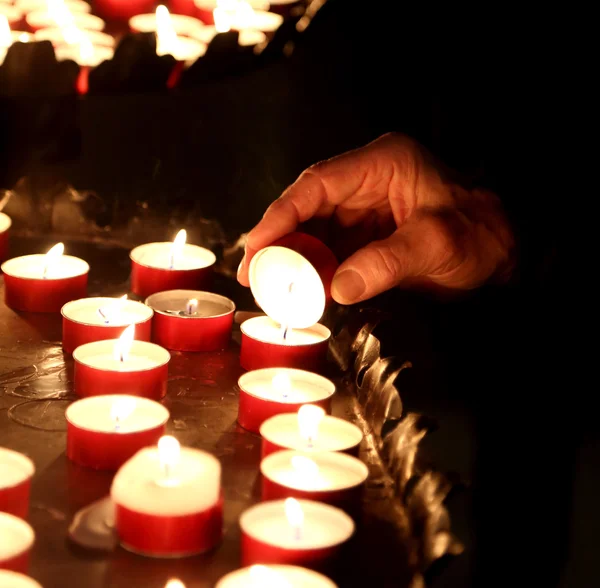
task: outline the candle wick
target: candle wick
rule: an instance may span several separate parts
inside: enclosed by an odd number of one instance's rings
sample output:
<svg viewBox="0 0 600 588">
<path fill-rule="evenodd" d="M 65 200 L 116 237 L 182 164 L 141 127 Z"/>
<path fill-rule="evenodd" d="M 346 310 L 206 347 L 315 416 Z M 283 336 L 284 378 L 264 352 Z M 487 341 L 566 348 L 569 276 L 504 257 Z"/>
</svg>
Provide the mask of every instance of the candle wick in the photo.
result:
<svg viewBox="0 0 600 588">
<path fill-rule="evenodd" d="M 298 526 L 294 528 L 294 538 L 296 541 L 300 541 L 302 537 L 302 527 L 300 526 Z"/>
<path fill-rule="evenodd" d="M 313 441 L 312 437 L 308 437 L 308 448 L 311 449 L 313 448 Z"/>
<path fill-rule="evenodd" d="M 289 327 L 285 326 L 283 330 L 283 340 L 285 341 L 287 340 L 288 330 L 289 332 Z"/>
<path fill-rule="evenodd" d="M 175 269 L 174 268 L 175 262 L 175 255 L 173 251 L 170 253 L 169 268 L 171 270 Z"/>
<path fill-rule="evenodd" d="M 105 324 L 109 324 L 109 318 L 105 314 L 101 308 L 99 308 L 98 311 L 100 315 L 104 320 Z"/>
<path fill-rule="evenodd" d="M 117 416 L 115 416 L 115 432 L 118 432 L 120 429 L 120 418 Z"/>
<path fill-rule="evenodd" d="M 42 279 L 47 279 L 48 268 L 48 264 L 47 263 L 44 267 Z"/>
</svg>

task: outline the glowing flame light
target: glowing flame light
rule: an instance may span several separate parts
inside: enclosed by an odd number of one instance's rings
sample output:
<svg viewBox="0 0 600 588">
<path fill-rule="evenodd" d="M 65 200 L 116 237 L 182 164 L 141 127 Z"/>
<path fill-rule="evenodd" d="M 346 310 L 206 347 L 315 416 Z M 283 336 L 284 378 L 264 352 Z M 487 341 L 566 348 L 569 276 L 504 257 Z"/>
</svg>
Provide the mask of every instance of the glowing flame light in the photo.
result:
<svg viewBox="0 0 600 588">
<path fill-rule="evenodd" d="M 8 20 L 4 15 L 0 14 L 0 47 L 9 48 L 12 44 L 12 38 L 10 26 Z"/>
<path fill-rule="evenodd" d="M 114 428 L 116 432 L 120 431 L 122 422 L 128 418 L 132 414 L 136 407 L 136 402 L 134 398 L 123 397 L 114 402 L 111 408 L 111 418 L 114 423 Z"/>
<path fill-rule="evenodd" d="M 165 481 L 168 485 L 170 481 L 172 470 L 179 462 L 181 450 L 180 444 L 176 438 L 171 436 L 162 436 L 158 442 L 158 452 L 159 460 L 165 476 Z"/>
<path fill-rule="evenodd" d="M 300 477 L 303 479 L 309 478 L 313 478 L 317 476 L 319 472 L 318 466 L 316 462 L 309 458 L 301 455 L 296 455 L 291 458 L 291 463 L 292 467 L 298 475 Z"/>
<path fill-rule="evenodd" d="M 304 523 L 304 513 L 300 504 L 296 499 L 290 497 L 285 500 L 285 512 L 289 525 L 293 528 L 296 539 L 299 540 L 302 534 L 302 530 Z"/>
<path fill-rule="evenodd" d="M 49 273 L 52 268 L 62 256 L 64 252 L 64 243 L 58 243 L 49 250 L 45 257 L 43 272 L 43 279 L 47 278 Z"/>
<path fill-rule="evenodd" d="M 128 361 L 127 360 L 132 347 L 135 335 L 135 325 L 131 325 L 126 328 L 121 336 L 116 343 L 114 349 L 114 356 L 115 360 L 122 362 Z"/>
<path fill-rule="evenodd" d="M 64 0 L 47 0 L 48 8 L 48 13 L 53 21 L 61 28 L 65 27 L 72 26 L 74 22 L 74 17 L 64 2 Z"/>
<path fill-rule="evenodd" d="M 187 303 L 186 307 L 186 311 L 189 316 L 193 315 L 197 313 L 199 303 L 197 299 L 190 299 Z"/>
<path fill-rule="evenodd" d="M 267 566 L 263 565 L 254 565 L 249 568 L 248 573 L 250 578 L 251 586 L 248 588 L 292 588 L 292 584 L 283 576 Z"/>
<path fill-rule="evenodd" d="M 28 43 L 30 40 L 30 35 L 27 33 L 23 33 L 18 37 L 18 41 L 24 43 Z"/>
<path fill-rule="evenodd" d="M 272 387 L 274 391 L 281 394 L 284 398 L 288 397 L 292 389 L 292 383 L 290 377 L 284 372 L 279 371 L 275 374 L 272 380 Z"/>
<path fill-rule="evenodd" d="M 180 580 L 176 579 L 170 579 L 165 586 L 165 588 L 186 588 L 184 584 Z"/>
<path fill-rule="evenodd" d="M 161 56 L 171 54 L 176 54 L 180 52 L 180 44 L 169 11 L 165 5 L 159 5 L 156 10 L 156 26 L 157 48 L 157 55 Z"/>
<path fill-rule="evenodd" d="M 325 415 L 325 411 L 320 407 L 308 404 L 299 408 L 298 415 L 298 424 L 300 436 L 307 441 L 308 447 L 312 448 L 314 442 L 318 436 L 319 426 Z"/>
<path fill-rule="evenodd" d="M 106 324 L 110 324 L 112 322 L 119 322 L 118 319 L 120 313 L 122 312 L 124 304 L 127 300 L 127 295 L 123 295 L 122 297 L 112 302 L 106 306 L 98 309 L 98 312 Z"/>
<path fill-rule="evenodd" d="M 174 240 L 174 242 L 171 248 L 170 259 L 169 265 L 170 269 L 174 269 L 177 259 L 182 254 L 187 238 L 187 232 L 183 229 L 179 231 Z"/>
<path fill-rule="evenodd" d="M 74 25 L 69 25 L 62 28 L 61 32 L 64 39 L 67 44 L 72 45 L 81 44 L 83 36 L 83 32 L 78 28 Z"/>
</svg>

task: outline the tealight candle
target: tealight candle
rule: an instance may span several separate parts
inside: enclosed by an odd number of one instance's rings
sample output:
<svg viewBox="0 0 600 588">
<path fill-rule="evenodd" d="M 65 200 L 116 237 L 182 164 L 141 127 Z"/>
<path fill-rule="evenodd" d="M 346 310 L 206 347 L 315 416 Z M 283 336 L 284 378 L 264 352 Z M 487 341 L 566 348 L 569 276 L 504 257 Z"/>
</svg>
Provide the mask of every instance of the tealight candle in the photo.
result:
<svg viewBox="0 0 600 588">
<path fill-rule="evenodd" d="M 240 525 L 242 533 L 241 549 L 242 553 L 242 565 L 247 566 L 255 564 L 290 564 L 318 570 L 329 569 L 339 560 L 343 548 L 354 534 L 355 526 L 351 518 L 343 511 L 335 507 L 318 502 L 288 498 L 288 499 L 265 502 L 247 509 L 240 518 Z"/>
<path fill-rule="evenodd" d="M 103 47 L 114 48 L 116 44 L 116 40 L 112 35 L 99 31 L 78 29 L 74 27 L 65 27 L 57 28 L 45 28 L 34 33 L 33 38 L 37 41 L 50 41 L 54 47 L 59 47 L 63 45 L 76 45 L 80 44 L 82 38 L 86 38 L 91 43 L 93 47 Z"/>
<path fill-rule="evenodd" d="M 250 264 L 249 273 L 250 286 L 257 303 L 268 316 L 256 317 L 245 321 L 241 326 L 242 337 L 240 359 L 242 367 L 248 370 L 270 367 L 292 367 L 315 371 L 323 370 L 331 331 L 318 323 L 330 298 L 330 286 L 337 267 L 337 261 L 334 255 L 323 243 L 311 236 L 300 233 L 292 233 L 254 255 Z"/>
<path fill-rule="evenodd" d="M 262 474 L 262 500 L 273 500 L 289 497 L 310 499 L 336 506 L 351 514 L 356 514 L 360 506 L 365 485 L 369 472 L 367 466 L 357 458 L 343 453 L 323 452 L 306 454 L 302 452 L 287 450 L 271 454 L 261 461 L 260 469 Z"/>
<path fill-rule="evenodd" d="M 219 8 L 229 13 L 235 9 L 240 1 L 241 0 L 194 0 L 197 10 L 198 17 L 204 22 L 211 25 L 214 24 L 214 10 Z M 268 11 L 270 6 L 269 0 L 247 0 L 248 4 L 255 10 Z"/>
<path fill-rule="evenodd" d="M 260 434 L 262 438 L 262 458 L 277 451 L 288 449 L 309 452 L 331 451 L 342 452 L 358 456 L 359 448 L 363 435 L 359 427 L 342 419 L 326 415 L 322 408 L 312 405 L 304 405 L 299 409 L 297 414 L 279 414 L 268 419 L 260 426 Z"/>
<path fill-rule="evenodd" d="M 182 229 L 172 243 L 151 243 L 134 248 L 130 254 L 132 264 L 131 283 L 132 291 L 139 296 L 144 298 L 161 291 L 181 289 L 198 290 L 204 290 L 211 284 L 213 267 L 216 261 L 216 256 L 208 249 L 186 243 L 187 233 Z"/>
<path fill-rule="evenodd" d="M 285 565 L 254 565 L 229 573 L 216 583 L 215 588 L 313 588 L 336 588 L 336 584 L 325 576 L 315 571 L 297 566 Z"/>
<path fill-rule="evenodd" d="M 63 17 L 50 11 L 41 10 L 28 13 L 25 18 L 26 22 L 34 33 L 41 29 L 49 27 L 66 26 L 72 25 L 79 29 L 99 31 L 103 31 L 105 27 L 105 21 L 93 14 L 82 12 L 77 12 L 71 13 L 67 11 L 68 17 Z"/>
<path fill-rule="evenodd" d="M 159 400 L 166 395 L 170 355 L 167 350 L 157 345 L 143 341 L 134 341 L 135 325 L 126 329 L 120 339 L 91 342 L 76 348 L 73 353 L 74 365 L 74 391 L 79 397 L 99 396 L 109 392 L 115 394 L 125 394 Z"/>
<path fill-rule="evenodd" d="M 128 300 L 125 296 L 119 299 L 103 297 L 85 298 L 67 303 L 61 310 L 63 330 L 62 342 L 65 353 L 72 354 L 77 347 L 89 343 L 102 340 L 115 339 L 121 335 L 125 327 L 135 324 L 135 332 L 134 336 L 136 340 L 151 341 L 153 310 L 147 306 L 137 301 Z"/>
<path fill-rule="evenodd" d="M 208 453 L 193 448 L 181 448 L 174 437 L 162 437 L 157 448 L 148 448 L 140 451 L 117 472 L 111 488 L 111 496 L 115 504 L 116 531 L 124 548 L 139 554 L 156 557 L 183 557 L 205 552 L 215 547 L 221 541 L 223 518 L 223 500 L 221 490 L 221 467 L 219 461 Z"/>
<path fill-rule="evenodd" d="M 0 570 L 0 585 L 3 588 L 42 588 L 41 585 L 31 578 L 23 574 L 5 570 Z"/>
<path fill-rule="evenodd" d="M 147 399 L 124 395 L 107 395 L 82 399 L 71 404 L 66 411 L 67 429 L 67 456 L 74 462 L 85 467 L 106 470 L 116 470 L 140 450 L 146 447 L 155 445 L 164 434 L 169 415 L 169 411 L 159 403 Z"/>
<path fill-rule="evenodd" d="M 146 299 L 146 304 L 155 311 L 152 327 L 152 341 L 168 349 L 173 350 L 199 352 L 224 350 L 230 341 L 235 309 L 235 305 L 230 299 L 213 293 L 189 290 L 173 290 L 154 294 Z"/>
<path fill-rule="evenodd" d="M 180 14 L 171 14 L 167 11 L 161 17 L 169 19 L 171 27 L 176 35 L 199 39 L 202 40 L 199 35 L 204 27 L 203 23 L 198 19 L 193 17 Z M 133 33 L 156 33 L 160 30 L 161 26 L 160 20 L 161 16 L 161 9 L 155 13 L 137 14 L 129 20 L 129 26 Z"/>
<path fill-rule="evenodd" d="M 29 524 L 23 520 L 10 514 L 0 512 L 0 570 L 8 570 L 23 573 L 27 573 L 29 564 L 30 552 L 35 539 L 35 535 L 33 530 Z"/>
<path fill-rule="evenodd" d="M 313 404 L 329 412 L 332 397 L 335 392 L 335 385 L 329 380 L 317 374 L 301 370 L 281 368 L 267 368 L 246 373 L 239 378 L 238 385 L 240 389 L 238 421 L 241 426 L 250 431 L 258 433 L 261 426 L 266 420 L 278 414 L 287 413 L 297 413 L 301 406 L 307 404 Z"/>
<path fill-rule="evenodd" d="M 31 479 L 35 471 L 34 463 L 25 456 L 17 452 L 0 447 L 0 512 L 5 512 L 21 518 L 26 518 L 29 510 L 29 502 Z"/>
<path fill-rule="evenodd" d="M 63 6 L 71 13 L 87 13 L 91 12 L 91 7 L 89 3 L 84 0 L 57 0 L 31 0 L 16 0 L 14 4 L 17 10 L 24 14 L 27 14 L 31 12 L 48 11 L 52 10 L 53 6 L 58 6 L 58 10 L 62 10 Z"/>
<path fill-rule="evenodd" d="M 5 284 L 5 301 L 7 306 L 16 310 L 35 312 L 59 312 L 66 303 L 72 300 L 86 297 L 89 266 L 84 260 L 71 256 L 63 255 L 64 245 L 60 243 L 55 246 L 45 255 L 29 255 L 8 260 L 2 266 Z"/>
<path fill-rule="evenodd" d="M 0 263 L 4 261 L 8 255 L 9 245 L 9 235 L 12 222 L 11 218 L 7 215 L 1 212 L 0 213 Z"/>
</svg>

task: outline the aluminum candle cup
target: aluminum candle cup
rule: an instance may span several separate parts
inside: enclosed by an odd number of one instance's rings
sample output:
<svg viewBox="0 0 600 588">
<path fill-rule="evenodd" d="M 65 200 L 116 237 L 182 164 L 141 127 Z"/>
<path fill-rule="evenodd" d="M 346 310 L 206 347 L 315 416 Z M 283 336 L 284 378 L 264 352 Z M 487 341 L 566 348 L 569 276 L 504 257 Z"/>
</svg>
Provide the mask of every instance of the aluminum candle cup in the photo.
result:
<svg viewBox="0 0 600 588">
<path fill-rule="evenodd" d="M 246 373 L 240 377 L 238 383 L 240 390 L 238 421 L 241 426 L 250 431 L 258 433 L 261 426 L 266 420 L 276 415 L 284 413 L 296 413 L 304 404 L 313 404 L 322 408 L 325 412 L 329 412 L 331 404 L 331 399 L 335 391 L 335 385 L 328 379 L 313 373 L 300 370 L 280 368 L 269 368 Z"/>
<path fill-rule="evenodd" d="M 153 313 L 152 309 L 141 303 L 136 301 L 102 297 L 80 299 L 68 303 L 61 309 L 63 329 L 63 350 L 70 355 L 78 346 L 97 341 L 118 338 L 126 327 L 132 324 L 136 326 L 134 336 L 136 340 L 145 341 L 151 341 L 152 321 Z"/>
<path fill-rule="evenodd" d="M 312 501 L 290 499 L 265 502 L 247 509 L 240 517 L 242 562 L 243 566 L 258 564 L 290 564 L 318 570 L 331 570 L 340 560 L 343 553 L 343 548 L 354 534 L 355 526 L 352 520 L 346 513 L 332 506 Z"/>
<path fill-rule="evenodd" d="M 223 350 L 229 345 L 234 318 L 235 304 L 227 298 L 213 293 L 189 290 L 173 290 L 154 294 L 146 299 L 146 304 L 155 311 L 152 330 L 152 338 L 154 342 L 168 349 L 183 351 L 199 352 Z"/>
<path fill-rule="evenodd" d="M 323 452 L 309 454 L 289 450 L 277 452 L 263 459 L 260 466 L 262 477 L 262 500 L 273 500 L 290 497 L 314 500 L 335 506 L 354 516 L 359 512 L 364 488 L 369 472 L 367 466 L 358 459 L 343 453 Z"/>
<path fill-rule="evenodd" d="M 218 581 L 215 588 L 279 587 L 284 588 L 337 588 L 335 584 L 327 577 L 317 572 L 302 567 L 287 565 L 256 565 L 237 570 L 228 574 Z"/>
<path fill-rule="evenodd" d="M 155 445 L 164 434 L 169 415 L 168 410 L 156 401 L 125 395 L 108 395 L 88 398 L 77 401 L 69 406 L 66 412 L 67 428 L 67 457 L 80 466 L 104 470 L 116 470 L 141 449 Z"/>
<path fill-rule="evenodd" d="M 12 221 L 9 216 L 5 214 L 0 212 L 0 263 L 4 262 L 8 256 L 9 244 L 9 238 L 10 228 L 12 224 Z"/>
<path fill-rule="evenodd" d="M 29 255 L 8 260 L 1 265 L 5 283 L 5 302 L 7 306 L 16 310 L 34 312 L 59 312 L 64 305 L 69 301 L 86 297 L 89 266 L 86 262 L 76 257 L 60 254 L 61 250 L 53 247 L 47 255 Z"/>
<path fill-rule="evenodd" d="M 10 514 L 0 512 L 0 570 L 8 570 L 21 573 L 26 574 L 29 566 L 30 552 L 35 540 L 35 535 L 31 526 L 21 519 Z"/>
<path fill-rule="evenodd" d="M 327 415 L 321 415 L 318 408 L 313 410 L 311 405 L 307 405 L 307 409 L 300 407 L 298 414 L 279 414 L 268 419 L 260 426 L 260 434 L 262 438 L 262 454 L 263 458 L 277 451 L 284 450 L 291 450 L 302 451 L 311 453 L 325 451 L 344 452 L 357 457 L 363 437 L 362 431 L 355 425 L 342 419 Z"/>
<path fill-rule="evenodd" d="M 115 503 L 116 529 L 123 547 L 133 552 L 152 557 L 184 557 L 204 552 L 213 548 L 222 540 L 223 500 L 221 490 L 221 466 L 217 459 L 205 452 L 189 448 L 180 448 L 176 440 L 168 436 L 159 441 L 159 448 L 141 450 L 116 473 L 111 490 L 111 497 Z"/>
<path fill-rule="evenodd" d="M 330 286 L 337 267 L 335 256 L 323 243 L 313 237 L 300 233 L 293 233 L 257 253 L 250 262 L 249 275 L 250 287 L 258 304 L 268 316 L 251 318 L 241 325 L 242 337 L 240 360 L 243 368 L 249 370 L 271 367 L 292 367 L 313 371 L 320 371 L 325 367 L 330 330 L 318 323 L 330 298 Z"/>
<path fill-rule="evenodd" d="M 5 570 L 0 570 L 0 585 L 3 588 L 42 588 L 42 586 L 34 580 L 23 574 Z"/>
<path fill-rule="evenodd" d="M 32 461 L 24 455 L 14 451 L 0 447 L 0 512 L 5 512 L 21 518 L 26 519 L 29 511 L 29 503 L 31 479 L 35 472 L 35 467 Z"/>
</svg>

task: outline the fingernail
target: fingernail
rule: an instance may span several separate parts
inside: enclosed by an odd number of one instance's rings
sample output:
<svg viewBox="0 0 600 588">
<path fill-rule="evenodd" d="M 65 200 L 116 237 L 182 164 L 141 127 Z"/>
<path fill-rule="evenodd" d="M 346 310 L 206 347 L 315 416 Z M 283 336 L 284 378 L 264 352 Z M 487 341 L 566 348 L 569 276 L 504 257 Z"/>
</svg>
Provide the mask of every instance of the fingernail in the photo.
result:
<svg viewBox="0 0 600 588">
<path fill-rule="evenodd" d="M 237 272 L 238 277 L 241 272 L 245 262 L 245 253 L 238 267 Z"/>
<path fill-rule="evenodd" d="M 345 270 L 335 276 L 332 285 L 332 296 L 339 302 L 349 304 L 359 299 L 364 293 L 366 289 L 366 283 L 360 274 L 354 270 Z"/>
</svg>

